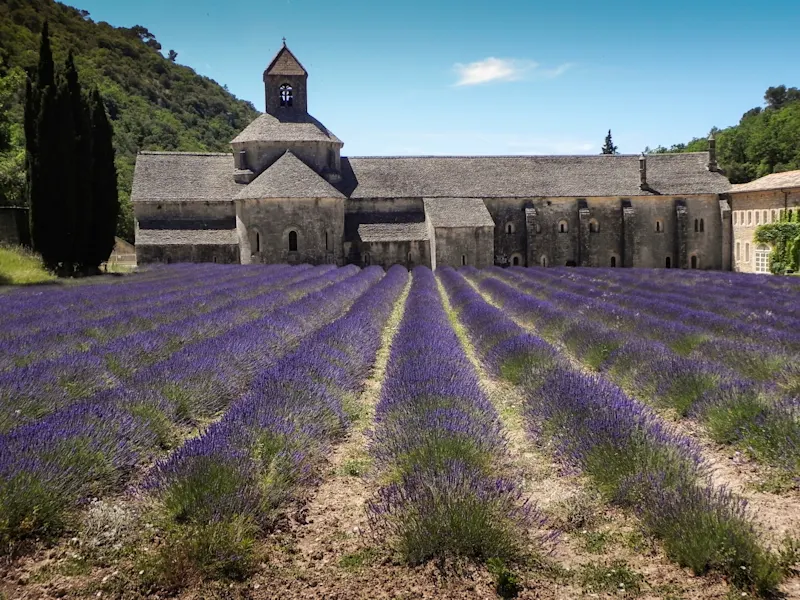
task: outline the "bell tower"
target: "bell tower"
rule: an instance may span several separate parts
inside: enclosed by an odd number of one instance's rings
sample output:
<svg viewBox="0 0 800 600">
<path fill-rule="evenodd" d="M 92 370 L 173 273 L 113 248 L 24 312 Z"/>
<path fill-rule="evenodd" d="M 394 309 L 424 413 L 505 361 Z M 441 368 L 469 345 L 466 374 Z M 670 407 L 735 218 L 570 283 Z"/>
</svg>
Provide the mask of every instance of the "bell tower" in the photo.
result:
<svg viewBox="0 0 800 600">
<path fill-rule="evenodd" d="M 308 73 L 287 46 L 284 37 L 283 46 L 264 72 L 263 79 L 265 84 L 266 104 L 266 113 L 271 115 L 282 121 L 303 121 L 307 116 L 307 83 Z"/>
</svg>

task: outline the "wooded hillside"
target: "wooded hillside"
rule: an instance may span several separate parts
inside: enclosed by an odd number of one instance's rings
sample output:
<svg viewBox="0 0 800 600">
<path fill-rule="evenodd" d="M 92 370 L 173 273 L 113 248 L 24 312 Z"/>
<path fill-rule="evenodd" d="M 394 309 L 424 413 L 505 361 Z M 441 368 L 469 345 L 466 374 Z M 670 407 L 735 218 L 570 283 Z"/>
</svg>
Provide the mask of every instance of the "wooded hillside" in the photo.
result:
<svg viewBox="0 0 800 600">
<path fill-rule="evenodd" d="M 716 136 L 718 161 L 732 183 L 744 183 L 768 174 L 800 169 L 800 89 L 782 85 L 769 88 L 764 95 L 765 107 L 756 107 L 744 113 L 738 124 L 721 130 L 716 127 L 711 130 Z M 709 148 L 706 136 L 695 138 L 686 144 L 676 144 L 669 148 L 661 146 L 651 151 L 656 153 L 705 151 Z"/>
<path fill-rule="evenodd" d="M 141 150 L 230 151 L 229 141 L 258 114 L 252 103 L 239 100 L 214 81 L 174 62 L 175 53 L 162 48 L 152 32 L 141 26 L 125 28 L 94 22 L 88 13 L 50 0 L 0 0 L 0 205 L 24 205 L 24 159 L 23 106 L 25 72 L 37 65 L 40 32 L 45 19 L 49 22 L 55 60 L 61 65 L 72 48 L 80 76 L 87 88 L 95 85 L 99 88 L 113 125 L 120 198 L 122 206 L 118 235 L 132 241 L 133 236 L 132 216 L 129 198 L 136 153 Z"/>
</svg>

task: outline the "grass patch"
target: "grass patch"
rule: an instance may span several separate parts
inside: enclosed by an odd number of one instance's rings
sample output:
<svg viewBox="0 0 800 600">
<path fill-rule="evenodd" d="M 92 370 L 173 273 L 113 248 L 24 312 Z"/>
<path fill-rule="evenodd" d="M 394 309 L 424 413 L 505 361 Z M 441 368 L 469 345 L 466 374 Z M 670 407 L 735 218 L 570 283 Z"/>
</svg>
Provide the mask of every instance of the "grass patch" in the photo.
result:
<svg viewBox="0 0 800 600">
<path fill-rule="evenodd" d="M 48 283 L 56 281 L 57 277 L 45 269 L 40 256 L 22 247 L 0 244 L 0 285 L 22 285 Z"/>
<path fill-rule="evenodd" d="M 356 571 L 364 567 L 373 564 L 378 555 L 377 549 L 371 548 L 365 548 L 352 553 L 349 553 L 342 556 L 339 562 L 339 566 L 343 569 L 351 572 Z"/>
<path fill-rule="evenodd" d="M 587 591 L 594 593 L 614 593 L 631 597 L 637 597 L 641 592 L 641 587 L 644 582 L 644 577 L 633 570 L 623 560 L 615 560 L 609 565 L 605 565 L 590 563 L 583 567 L 579 578 L 581 586 Z"/>
</svg>

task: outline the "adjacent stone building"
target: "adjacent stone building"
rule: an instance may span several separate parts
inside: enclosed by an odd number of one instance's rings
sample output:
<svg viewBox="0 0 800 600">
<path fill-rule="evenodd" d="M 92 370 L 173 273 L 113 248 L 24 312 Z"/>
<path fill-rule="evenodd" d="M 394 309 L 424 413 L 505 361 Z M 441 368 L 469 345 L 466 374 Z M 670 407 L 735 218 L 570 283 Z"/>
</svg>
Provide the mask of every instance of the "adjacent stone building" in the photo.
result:
<svg viewBox="0 0 800 600">
<path fill-rule="evenodd" d="M 756 244 L 753 238 L 756 229 L 759 225 L 778 222 L 788 213 L 795 211 L 800 212 L 800 170 L 768 175 L 748 183 L 732 185 L 729 196 L 732 213 L 733 270 L 750 273 L 768 273 L 770 247 L 764 244 Z"/>
<path fill-rule="evenodd" d="M 339 264 L 427 266 L 552 265 L 733 269 L 732 186 L 717 167 L 713 139 L 709 152 L 655 155 L 416 157 L 341 157 L 343 142 L 307 112 L 308 73 L 285 44 L 264 72 L 266 111 L 231 142 L 232 154 L 143 152 L 138 156 L 132 194 L 136 223 L 136 248 L 138 263 L 192 261 Z"/>
</svg>

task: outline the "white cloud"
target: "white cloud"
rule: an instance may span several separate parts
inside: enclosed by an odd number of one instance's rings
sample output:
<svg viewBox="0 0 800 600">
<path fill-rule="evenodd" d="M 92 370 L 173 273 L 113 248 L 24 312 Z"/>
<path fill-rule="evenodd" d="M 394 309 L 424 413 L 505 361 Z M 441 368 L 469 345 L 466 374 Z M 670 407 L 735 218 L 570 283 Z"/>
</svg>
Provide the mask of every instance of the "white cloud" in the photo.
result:
<svg viewBox="0 0 800 600">
<path fill-rule="evenodd" d="M 529 76 L 551 79 L 561 75 L 574 65 L 567 63 L 551 69 L 539 69 L 539 64 L 533 61 L 513 59 L 504 59 L 489 57 L 483 60 L 467 64 L 457 63 L 454 68 L 459 77 L 455 85 L 460 86 L 476 85 L 496 81 L 516 81 Z"/>
</svg>

